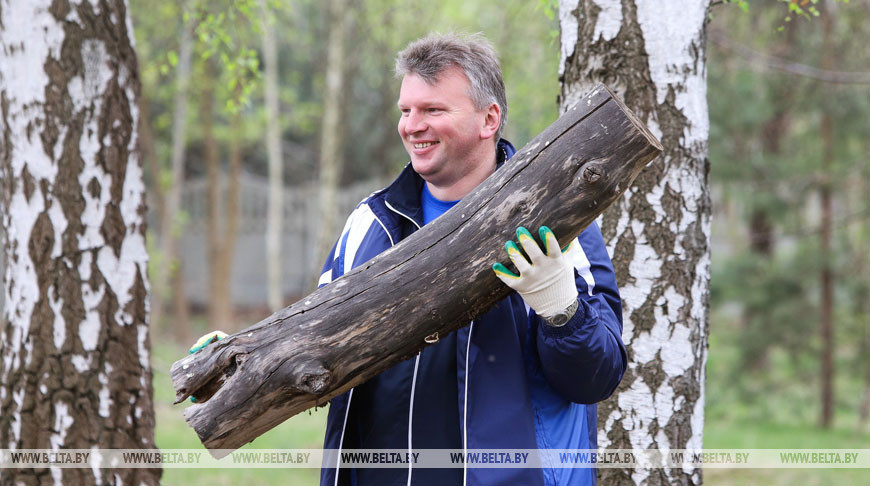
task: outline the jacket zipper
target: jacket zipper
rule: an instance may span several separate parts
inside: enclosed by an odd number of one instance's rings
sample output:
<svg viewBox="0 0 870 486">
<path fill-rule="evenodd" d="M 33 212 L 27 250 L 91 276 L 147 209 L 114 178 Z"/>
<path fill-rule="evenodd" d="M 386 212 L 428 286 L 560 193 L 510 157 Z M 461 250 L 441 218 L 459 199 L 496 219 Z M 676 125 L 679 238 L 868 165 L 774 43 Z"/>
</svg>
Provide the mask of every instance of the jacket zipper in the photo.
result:
<svg viewBox="0 0 870 486">
<path fill-rule="evenodd" d="M 412 218 L 391 206 L 388 201 L 384 198 L 384 202 L 387 207 L 394 212 L 404 217 L 410 221 L 419 229 L 422 227 Z"/>
</svg>

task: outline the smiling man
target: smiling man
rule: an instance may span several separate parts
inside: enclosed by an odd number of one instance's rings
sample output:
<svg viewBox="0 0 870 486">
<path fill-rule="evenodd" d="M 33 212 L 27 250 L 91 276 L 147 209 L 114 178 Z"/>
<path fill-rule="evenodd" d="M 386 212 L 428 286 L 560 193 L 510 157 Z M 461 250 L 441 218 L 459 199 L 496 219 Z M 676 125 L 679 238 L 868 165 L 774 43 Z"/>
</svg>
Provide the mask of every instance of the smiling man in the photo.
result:
<svg viewBox="0 0 870 486">
<path fill-rule="evenodd" d="M 498 103 L 492 103 L 480 110 L 469 95 L 469 79 L 459 67 L 449 67 L 432 80 L 410 72 L 404 76 L 398 102 L 401 115 L 397 128 L 410 157 L 413 169 L 427 182 L 427 186 L 434 197 L 442 201 L 459 200 L 496 170 L 495 141 L 502 121 L 501 117 L 502 109 Z"/>
<path fill-rule="evenodd" d="M 563 251 L 549 228 L 539 228 L 539 242 L 524 228 L 517 228 L 517 242 L 506 242 L 506 249 L 519 274 L 495 263 L 494 273 L 515 291 L 476 321 L 330 402 L 324 450 L 385 449 L 413 454 L 426 449 L 458 450 L 517 449 L 517 457 L 531 449 L 596 449 L 597 419 L 595 403 L 609 396 L 619 383 L 627 363 L 622 339 L 621 303 L 612 266 L 598 227 L 594 223 Z M 433 35 L 411 43 L 397 58 L 396 72 L 401 78 L 398 131 L 411 162 L 391 185 L 363 200 L 351 214 L 323 269 L 319 285 L 326 285 L 405 238 L 447 211 L 511 158 L 516 149 L 501 136 L 507 117 L 507 101 L 499 63 L 491 45 L 481 36 Z M 322 466 L 321 485 L 594 485 L 596 470 L 588 468 L 539 467 L 471 468 L 464 467 L 424 468 L 411 464 L 382 468 L 348 467 L 337 454 L 335 461 Z"/>
</svg>

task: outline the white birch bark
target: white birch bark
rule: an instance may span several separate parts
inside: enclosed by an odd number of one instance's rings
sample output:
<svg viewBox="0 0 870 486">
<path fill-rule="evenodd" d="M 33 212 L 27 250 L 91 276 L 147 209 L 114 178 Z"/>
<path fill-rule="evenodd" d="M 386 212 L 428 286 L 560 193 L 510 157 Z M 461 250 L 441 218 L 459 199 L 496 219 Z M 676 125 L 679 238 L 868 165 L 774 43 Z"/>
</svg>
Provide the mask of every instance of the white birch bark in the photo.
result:
<svg viewBox="0 0 870 486">
<path fill-rule="evenodd" d="M 281 239 L 283 232 L 283 163 L 281 151 L 281 129 L 279 116 L 278 77 L 278 63 L 273 19 L 266 4 L 266 0 L 259 0 L 264 20 L 263 41 L 265 80 L 265 102 L 267 113 L 267 124 L 266 141 L 269 170 L 269 194 L 267 212 L 266 243 L 266 255 L 268 283 L 268 304 L 271 311 L 278 311 L 283 305 L 281 275 L 282 271 L 281 256 Z"/>
<path fill-rule="evenodd" d="M 107 0 L 96 4 L 58 0 L 0 0 L 0 179 L 2 183 L 2 221 L 7 234 L 3 250 L 6 266 L 3 282 L 5 302 L 0 331 L 0 449 L 27 449 L 154 448 L 154 426 L 146 299 L 148 291 L 144 229 L 145 206 L 142 167 L 136 152 L 139 84 L 131 23 L 124 0 Z M 160 469 L 115 470 L 51 468 L 47 470 L 13 470 L 15 483 L 97 484 L 106 483 L 158 483 Z"/>
<path fill-rule="evenodd" d="M 668 1 L 664 0 L 560 0 L 562 111 L 597 82 L 604 82 L 614 89 L 661 140 L 665 153 L 645 170 L 625 196 L 602 216 L 600 224 L 612 256 L 623 301 L 624 339 L 629 351 L 629 368 L 615 395 L 599 405 L 599 448 L 700 448 L 702 444 L 704 397 L 704 370 L 707 348 L 710 254 L 710 214 L 708 140 L 709 127 L 706 101 L 705 26 L 710 0 Z M 603 484 L 630 482 L 638 484 L 699 484 L 702 479 L 700 469 L 600 470 Z"/>
</svg>

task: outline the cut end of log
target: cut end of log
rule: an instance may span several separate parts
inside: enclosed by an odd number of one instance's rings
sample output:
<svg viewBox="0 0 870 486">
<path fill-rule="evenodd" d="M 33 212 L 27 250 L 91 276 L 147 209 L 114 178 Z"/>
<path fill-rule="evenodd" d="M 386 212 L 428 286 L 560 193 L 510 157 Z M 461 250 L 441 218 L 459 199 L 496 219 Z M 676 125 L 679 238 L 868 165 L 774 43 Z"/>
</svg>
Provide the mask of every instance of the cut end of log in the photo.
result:
<svg viewBox="0 0 870 486">
<path fill-rule="evenodd" d="M 652 133 L 644 122 L 637 118 L 637 116 L 626 106 L 621 97 L 614 93 L 612 89 L 604 84 L 600 83 L 596 86 L 595 90 L 603 89 L 610 93 L 612 99 L 620 108 L 631 122 L 645 137 L 652 146 L 660 153 L 663 151 L 663 147 L 657 137 Z"/>
<path fill-rule="evenodd" d="M 221 353 L 221 345 L 216 344 L 178 361 L 172 365 L 170 372 L 176 392 L 174 404 L 181 403 L 191 396 L 196 403 L 204 403 L 217 393 L 226 382 L 248 358 L 248 354 L 244 352 L 233 352 L 231 348 L 226 347 L 226 343 L 222 343 L 224 351 L 230 349 L 230 353 Z"/>
</svg>

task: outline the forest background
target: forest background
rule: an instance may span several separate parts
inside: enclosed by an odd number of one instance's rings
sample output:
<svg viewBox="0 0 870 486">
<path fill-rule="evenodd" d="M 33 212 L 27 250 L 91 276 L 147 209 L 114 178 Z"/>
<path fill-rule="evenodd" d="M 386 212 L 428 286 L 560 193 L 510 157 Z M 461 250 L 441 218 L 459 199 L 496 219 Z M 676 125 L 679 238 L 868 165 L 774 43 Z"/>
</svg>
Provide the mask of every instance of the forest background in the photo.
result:
<svg viewBox="0 0 870 486">
<path fill-rule="evenodd" d="M 140 139 L 148 190 L 151 317 L 157 448 L 201 448 L 174 401 L 167 370 L 197 336 L 210 330 L 238 331 L 313 289 L 319 268 L 352 206 L 362 197 L 388 183 L 408 160 L 396 132 L 398 80 L 392 74 L 395 53 L 410 41 L 432 31 L 483 31 L 501 54 L 511 115 L 504 135 L 519 148 L 557 118 L 559 46 L 556 1 L 509 0 L 492 3 L 445 0 L 435 8 L 425 2 L 374 0 L 214 0 L 132 0 L 130 4 L 142 85 Z M 870 0 L 851 0 L 817 16 L 796 14 L 788 2 L 724 2 L 713 9 L 708 28 L 707 66 L 713 218 L 711 296 L 704 446 L 710 448 L 867 448 L 870 441 L 870 135 Z M 708 470 L 704 473 L 707 484 L 823 484 L 836 481 L 856 482 L 860 476 L 849 470 Z M 316 470 L 165 470 L 165 483 L 234 484 L 249 478 L 292 484 L 314 484 Z M 295 417 L 246 447 L 257 448 L 320 448 L 326 413 L 323 409 Z M 283 188 L 283 219 L 267 213 L 268 186 Z M 824 346 L 823 332 L 826 301 L 830 306 L 833 347 Z"/>
</svg>

